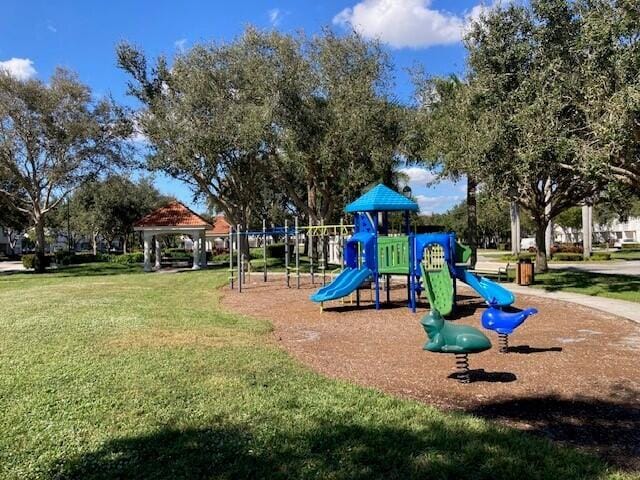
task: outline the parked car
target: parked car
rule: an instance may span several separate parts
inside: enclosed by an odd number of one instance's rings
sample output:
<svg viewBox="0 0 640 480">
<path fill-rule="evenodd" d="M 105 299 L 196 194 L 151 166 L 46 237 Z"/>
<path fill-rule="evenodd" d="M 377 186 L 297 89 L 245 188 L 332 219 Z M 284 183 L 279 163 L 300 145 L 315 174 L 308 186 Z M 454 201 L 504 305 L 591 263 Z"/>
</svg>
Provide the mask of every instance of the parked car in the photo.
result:
<svg viewBox="0 0 640 480">
<path fill-rule="evenodd" d="M 535 252 L 537 248 L 535 238 L 522 238 L 520 242 L 520 250 L 523 251 L 528 251 Z"/>
<path fill-rule="evenodd" d="M 622 248 L 624 244 L 635 244 L 640 243 L 637 240 L 629 238 L 626 238 L 622 239 L 618 239 L 614 244 L 614 248 Z"/>
</svg>

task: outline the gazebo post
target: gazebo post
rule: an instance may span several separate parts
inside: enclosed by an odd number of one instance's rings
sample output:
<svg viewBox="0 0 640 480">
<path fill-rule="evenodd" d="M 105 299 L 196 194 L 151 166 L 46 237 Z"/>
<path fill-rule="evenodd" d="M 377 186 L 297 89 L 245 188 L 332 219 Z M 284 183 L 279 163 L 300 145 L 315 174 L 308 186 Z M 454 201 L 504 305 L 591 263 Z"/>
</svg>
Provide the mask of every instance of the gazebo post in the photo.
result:
<svg viewBox="0 0 640 480">
<path fill-rule="evenodd" d="M 155 270 L 160 270 L 161 268 L 161 247 L 158 234 L 157 236 L 156 234 L 154 238 L 155 240 Z"/>
<path fill-rule="evenodd" d="M 201 245 L 200 256 L 201 259 L 200 264 L 201 268 L 206 268 L 207 266 L 206 255 L 206 230 L 203 230 L 200 234 L 200 241 Z"/>
<path fill-rule="evenodd" d="M 192 230 L 191 234 L 193 242 L 193 263 L 192 270 L 198 270 L 200 267 L 199 240 L 200 242 L 199 236 L 199 232 L 193 232 Z"/>
<path fill-rule="evenodd" d="M 149 232 L 144 232 L 144 272 L 152 272 L 151 261 L 151 244 L 152 236 Z"/>
</svg>

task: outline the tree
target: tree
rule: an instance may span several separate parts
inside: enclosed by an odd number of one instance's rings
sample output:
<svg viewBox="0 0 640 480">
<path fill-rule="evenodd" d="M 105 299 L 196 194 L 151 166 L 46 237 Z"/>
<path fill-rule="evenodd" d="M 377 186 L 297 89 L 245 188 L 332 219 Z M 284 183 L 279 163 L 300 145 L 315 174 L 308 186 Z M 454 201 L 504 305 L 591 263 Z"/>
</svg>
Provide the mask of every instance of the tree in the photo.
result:
<svg viewBox="0 0 640 480">
<path fill-rule="evenodd" d="M 128 240 L 133 232 L 134 223 L 148 213 L 170 200 L 161 195 L 148 178 L 143 178 L 135 182 L 122 175 L 110 175 L 104 179 L 88 182 L 78 189 L 70 198 L 70 221 L 72 234 L 88 236 L 92 241 L 94 254 L 97 253 L 97 240 L 100 235 L 106 239 L 111 246 L 116 239 L 120 239 L 125 253 L 127 252 Z M 66 228 L 66 209 L 59 209 L 57 215 L 53 215 L 56 227 L 60 232 L 64 232 Z"/>
<path fill-rule="evenodd" d="M 377 42 L 366 41 L 356 34 L 338 36 L 326 29 L 322 34 L 307 42 L 304 38 L 295 41 L 281 37 L 277 41 L 278 63 L 276 69 L 276 121 L 279 126 L 271 157 L 274 173 L 298 209 L 314 222 L 337 220 L 339 207 L 355 199 L 367 187 L 378 181 L 395 187 L 397 183 L 398 152 L 406 121 L 404 110 L 393 101 L 389 92 L 390 80 L 390 65 L 387 56 Z M 302 195 L 299 190 L 300 183 L 305 186 Z"/>
<path fill-rule="evenodd" d="M 459 180 L 465 175 L 467 181 L 465 211 L 466 215 L 466 226 L 461 234 L 472 250 L 471 264 L 475 265 L 477 258 L 478 232 L 478 211 L 476 199 L 478 180 L 482 175 L 480 168 L 483 159 L 487 154 L 488 143 L 485 130 L 477 128 L 478 114 L 472 102 L 469 86 L 456 76 L 445 78 L 428 78 L 423 74 L 417 73 L 414 78 L 419 103 L 414 113 L 414 127 L 406 137 L 404 143 L 405 151 L 411 161 L 423 164 L 437 171 L 439 179 Z"/>
<path fill-rule="evenodd" d="M 583 129 L 579 138 L 586 153 L 582 167 L 583 171 L 595 171 L 606 176 L 609 180 L 620 182 L 640 193 L 640 9 L 636 0 L 582 0 L 576 2 L 575 11 L 581 22 L 576 51 L 581 55 L 576 65 L 584 81 L 579 103 L 587 128 Z"/>
<path fill-rule="evenodd" d="M 93 102 L 89 88 L 81 83 L 74 74 L 58 68 L 47 84 L 38 80 L 20 81 L 0 71 L 0 177 L 9 178 L 16 187 L 16 191 L 0 189 L 16 209 L 28 215 L 35 229 L 37 255 L 43 260 L 45 252 L 45 223 L 47 214 L 57 207 L 70 192 L 103 171 L 124 163 L 125 152 L 122 140 L 131 134 L 131 126 L 123 112 L 107 100 Z M 40 271 L 44 270 L 44 260 L 37 264 Z"/>
<path fill-rule="evenodd" d="M 529 211 L 536 226 L 537 257 L 535 266 L 540 272 L 547 269 L 545 230 L 554 217 L 565 210 L 597 195 L 604 185 L 604 179 L 595 172 L 580 168 L 588 162 L 588 155 L 579 139 L 587 126 L 585 116 L 580 107 L 583 78 L 576 67 L 580 62 L 579 42 L 581 19 L 574 4 L 561 0 L 535 0 L 530 6 L 516 5 L 493 9 L 471 28 L 466 44 L 469 51 L 469 88 L 471 104 L 477 114 L 477 128 L 483 132 L 485 154 L 479 159 L 477 171 L 481 173 L 485 188 L 516 202 Z"/>
<path fill-rule="evenodd" d="M 26 214 L 15 207 L 8 196 L 4 194 L 0 194 L 0 227 L 7 238 L 9 243 L 10 254 L 14 255 L 17 242 L 18 234 L 26 230 L 29 225 L 29 218 Z M 0 181 L 0 189 L 4 191 L 14 191 L 15 188 L 10 181 Z"/>
<path fill-rule="evenodd" d="M 273 201 L 286 206 L 314 221 L 334 219 L 340 205 L 360 194 L 363 188 L 377 181 L 393 182 L 397 147 L 403 122 L 402 109 L 385 94 L 388 65 L 380 47 L 355 35 L 339 37 L 328 31 L 313 39 L 248 28 L 241 37 L 228 44 L 199 45 L 175 58 L 170 69 L 165 58 L 159 58 L 153 68 L 149 68 L 144 54 L 128 44 L 118 47 L 119 65 L 131 75 L 130 91 L 143 105 L 140 123 L 151 144 L 149 168 L 162 171 L 191 185 L 196 194 L 205 196 L 214 209 L 225 213 L 231 222 L 246 225 L 257 223 Z"/>
</svg>

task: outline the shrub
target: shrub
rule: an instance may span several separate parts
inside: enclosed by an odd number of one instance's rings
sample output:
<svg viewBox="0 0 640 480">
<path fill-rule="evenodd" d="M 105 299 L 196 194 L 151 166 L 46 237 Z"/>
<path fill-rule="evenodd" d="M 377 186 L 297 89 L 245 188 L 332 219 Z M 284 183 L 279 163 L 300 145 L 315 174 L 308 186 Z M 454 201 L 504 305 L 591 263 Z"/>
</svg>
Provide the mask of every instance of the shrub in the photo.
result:
<svg viewBox="0 0 640 480">
<path fill-rule="evenodd" d="M 622 243 L 621 248 L 623 250 L 640 250 L 640 243 Z"/>
<path fill-rule="evenodd" d="M 517 256 L 512 254 L 507 255 L 503 255 L 500 257 L 502 261 L 516 262 L 519 260 L 527 260 L 525 259 L 531 260 L 535 260 L 536 254 L 535 252 L 530 252 L 526 251 L 528 252 L 522 252 L 518 255 Z"/>
<path fill-rule="evenodd" d="M 565 243 L 557 246 L 556 252 L 553 253 L 578 253 L 582 254 L 583 252 L 583 247 L 579 245 L 575 245 L 570 243 Z"/>
<path fill-rule="evenodd" d="M 590 260 L 599 261 L 607 261 L 611 259 L 611 255 L 610 253 L 602 252 L 596 252 L 591 255 Z"/>
<path fill-rule="evenodd" d="M 210 260 L 214 263 L 228 263 L 230 254 L 228 253 L 222 253 L 220 254 L 214 255 Z"/>
<path fill-rule="evenodd" d="M 77 253 L 65 251 L 57 251 L 54 256 L 56 265 L 61 266 L 75 265 L 88 263 L 101 262 L 105 262 L 109 261 L 110 256 L 99 253 L 95 255 L 89 252 L 81 253 Z"/>
<path fill-rule="evenodd" d="M 132 253 L 117 255 L 111 255 L 108 260 L 113 263 L 122 264 L 135 264 L 144 262 L 144 254 L 140 252 L 136 252 Z"/>
<path fill-rule="evenodd" d="M 581 253 L 574 253 L 570 252 L 568 253 L 557 253 L 552 256 L 552 259 L 558 261 L 582 261 L 583 257 Z"/>
<path fill-rule="evenodd" d="M 27 269 L 38 269 L 39 265 L 39 259 L 38 255 L 34 254 L 27 254 L 22 256 L 22 260 L 23 266 Z M 50 267 L 52 257 L 45 254 L 44 261 L 44 268 Z"/>
<path fill-rule="evenodd" d="M 267 246 L 267 257 L 270 258 L 284 258 L 285 256 L 285 246 L 282 242 L 282 244 L 272 244 Z"/>
</svg>

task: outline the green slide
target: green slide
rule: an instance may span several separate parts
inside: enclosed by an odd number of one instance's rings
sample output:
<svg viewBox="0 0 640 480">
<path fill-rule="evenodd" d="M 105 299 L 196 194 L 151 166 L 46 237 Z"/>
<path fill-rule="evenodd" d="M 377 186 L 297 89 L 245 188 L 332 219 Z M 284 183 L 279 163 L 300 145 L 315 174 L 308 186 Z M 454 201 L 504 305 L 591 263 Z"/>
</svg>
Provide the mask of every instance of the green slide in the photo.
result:
<svg viewBox="0 0 640 480">
<path fill-rule="evenodd" d="M 424 263 L 421 264 L 423 282 L 426 295 L 430 304 L 430 308 L 439 311 L 442 316 L 450 314 L 453 308 L 453 299 L 454 291 L 453 280 L 446 262 L 437 270 L 426 269 Z"/>
</svg>

